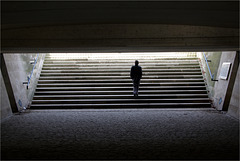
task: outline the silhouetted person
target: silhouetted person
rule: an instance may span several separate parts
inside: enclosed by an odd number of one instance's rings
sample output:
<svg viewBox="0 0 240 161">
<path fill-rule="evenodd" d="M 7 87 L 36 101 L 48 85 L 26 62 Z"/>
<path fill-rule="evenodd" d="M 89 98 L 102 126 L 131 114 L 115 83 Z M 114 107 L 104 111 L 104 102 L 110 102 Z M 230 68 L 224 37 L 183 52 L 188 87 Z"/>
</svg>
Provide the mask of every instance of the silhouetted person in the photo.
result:
<svg viewBox="0 0 240 161">
<path fill-rule="evenodd" d="M 139 63 L 137 59 L 135 62 L 135 66 L 133 66 L 131 67 L 131 71 L 130 75 L 133 82 L 133 92 L 134 96 L 138 96 L 138 92 L 140 81 L 142 77 L 142 70 L 141 66 L 138 66 Z"/>
</svg>

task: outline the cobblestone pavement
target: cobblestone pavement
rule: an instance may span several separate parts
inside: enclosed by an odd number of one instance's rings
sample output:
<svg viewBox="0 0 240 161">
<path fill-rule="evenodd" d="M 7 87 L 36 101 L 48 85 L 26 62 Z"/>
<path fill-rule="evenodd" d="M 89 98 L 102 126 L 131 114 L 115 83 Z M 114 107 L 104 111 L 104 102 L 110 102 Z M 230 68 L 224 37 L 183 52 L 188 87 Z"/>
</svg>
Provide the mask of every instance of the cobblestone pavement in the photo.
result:
<svg viewBox="0 0 240 161">
<path fill-rule="evenodd" d="M 1 126 L 1 160 L 11 159 L 16 160 L 34 160 L 38 159 L 43 160 L 71 160 L 90 159 L 118 159 L 122 160 L 131 159 L 139 160 L 143 159 L 166 160 L 239 160 L 239 121 L 225 114 L 212 109 L 202 110 L 185 109 L 181 110 L 173 109 L 135 109 L 113 110 L 88 110 L 56 110 L 30 111 L 16 115 L 2 121 Z"/>
</svg>

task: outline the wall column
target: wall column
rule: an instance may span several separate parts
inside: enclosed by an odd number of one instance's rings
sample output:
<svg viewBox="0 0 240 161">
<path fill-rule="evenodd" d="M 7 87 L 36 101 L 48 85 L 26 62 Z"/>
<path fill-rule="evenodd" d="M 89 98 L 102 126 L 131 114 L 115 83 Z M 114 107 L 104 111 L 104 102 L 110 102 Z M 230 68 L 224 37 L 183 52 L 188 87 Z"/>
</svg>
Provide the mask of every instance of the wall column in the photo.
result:
<svg viewBox="0 0 240 161">
<path fill-rule="evenodd" d="M 4 55 L 5 54 L 1 53 L 1 69 L 2 75 L 6 89 L 9 100 L 11 107 L 12 112 L 15 113 L 19 111 L 17 105 L 14 95 L 13 89 L 11 84 L 7 69 L 6 64 L 4 57 Z"/>
<path fill-rule="evenodd" d="M 233 87 L 234 85 L 237 73 L 237 71 L 239 64 L 239 53 L 237 52 L 223 52 L 222 55 L 219 66 L 217 78 L 218 80 L 215 85 L 214 105 L 218 111 L 219 110 L 227 111 L 231 99 Z M 229 71 L 228 80 L 220 79 L 220 75 L 222 67 L 222 64 L 225 62 L 230 62 L 231 64 L 231 66 Z"/>
</svg>

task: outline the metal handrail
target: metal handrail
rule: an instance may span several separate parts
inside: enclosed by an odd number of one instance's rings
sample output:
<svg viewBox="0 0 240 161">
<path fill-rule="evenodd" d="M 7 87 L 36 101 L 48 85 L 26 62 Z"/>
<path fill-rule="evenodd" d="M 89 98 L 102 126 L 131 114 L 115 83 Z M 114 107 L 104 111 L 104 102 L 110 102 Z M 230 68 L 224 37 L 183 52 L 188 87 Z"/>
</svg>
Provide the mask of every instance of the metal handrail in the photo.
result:
<svg viewBox="0 0 240 161">
<path fill-rule="evenodd" d="M 28 81 L 29 82 L 25 82 L 22 84 L 27 84 L 27 88 L 26 86 L 27 90 L 30 83 L 31 77 L 32 77 L 35 66 L 36 65 L 39 54 L 38 53 L 36 59 L 34 59 L 34 63 L 32 71 L 30 75 L 30 78 L 29 76 L 27 77 Z M 33 64 L 32 62 L 31 64 Z"/>
<path fill-rule="evenodd" d="M 203 51 L 203 55 L 205 59 L 205 61 L 207 65 L 211 79 L 211 81 L 219 81 L 215 79 L 214 78 L 214 77 L 212 73 L 211 74 L 211 70 L 209 66 L 207 58 L 204 52 Z"/>
</svg>

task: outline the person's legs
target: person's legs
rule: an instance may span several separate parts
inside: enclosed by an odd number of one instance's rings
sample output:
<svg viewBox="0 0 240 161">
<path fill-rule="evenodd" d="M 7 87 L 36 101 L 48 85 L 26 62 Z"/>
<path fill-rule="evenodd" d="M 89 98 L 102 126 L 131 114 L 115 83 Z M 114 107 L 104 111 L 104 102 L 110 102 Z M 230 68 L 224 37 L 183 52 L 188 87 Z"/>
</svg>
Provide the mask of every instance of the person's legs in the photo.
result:
<svg viewBox="0 0 240 161">
<path fill-rule="evenodd" d="M 139 79 L 136 83 L 136 94 L 138 97 L 138 93 L 140 82 L 140 81 Z"/>
<path fill-rule="evenodd" d="M 134 81 L 133 79 L 133 92 L 134 96 L 138 96 L 138 93 L 140 81 L 139 79 L 135 79 Z"/>
<path fill-rule="evenodd" d="M 134 79 L 133 81 L 133 93 L 135 97 L 137 89 L 136 87 L 136 83 Z"/>
<path fill-rule="evenodd" d="M 136 83 L 136 96 L 138 96 L 138 92 L 140 83 L 140 80 L 137 80 Z"/>
</svg>

